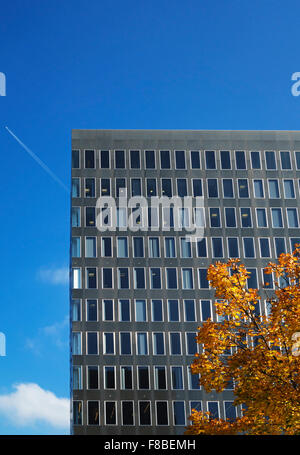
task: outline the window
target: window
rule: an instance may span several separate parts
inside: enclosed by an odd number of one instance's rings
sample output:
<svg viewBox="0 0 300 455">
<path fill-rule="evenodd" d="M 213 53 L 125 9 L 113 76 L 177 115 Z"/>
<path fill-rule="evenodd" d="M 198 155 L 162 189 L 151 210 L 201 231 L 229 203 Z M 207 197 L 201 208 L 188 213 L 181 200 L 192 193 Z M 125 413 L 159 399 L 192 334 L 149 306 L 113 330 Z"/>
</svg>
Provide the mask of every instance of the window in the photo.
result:
<svg viewBox="0 0 300 455">
<path fill-rule="evenodd" d="M 300 152 L 298 151 L 295 152 L 296 164 L 296 169 L 299 170 L 300 170 Z"/>
<path fill-rule="evenodd" d="M 102 257 L 111 257 L 112 255 L 112 241 L 111 237 L 103 237 L 102 236 L 101 241 Z"/>
<path fill-rule="evenodd" d="M 292 238 L 290 239 L 291 247 L 291 248 L 292 253 L 295 249 L 297 244 L 299 245 L 300 243 L 300 239 L 298 238 Z"/>
<path fill-rule="evenodd" d="M 272 222 L 272 226 L 275 228 L 279 228 L 283 227 L 283 225 L 282 212 L 280 208 L 271 208 Z"/>
<path fill-rule="evenodd" d="M 104 369 L 104 388 L 107 389 L 114 389 L 116 388 L 115 373 L 115 367 L 113 366 L 105 366 Z"/>
<path fill-rule="evenodd" d="M 72 321 L 81 321 L 81 303 L 80 299 L 72 299 Z"/>
<path fill-rule="evenodd" d="M 207 251 L 206 242 L 206 238 L 201 238 L 203 239 L 197 239 L 197 256 L 200 257 L 207 257 Z"/>
<path fill-rule="evenodd" d="M 73 257 L 77 258 L 81 256 L 81 238 L 79 237 L 72 237 L 72 257 Z"/>
<path fill-rule="evenodd" d="M 185 238 L 180 238 L 181 252 L 181 257 L 184 258 L 190 258 L 192 257 L 191 242 Z"/>
<path fill-rule="evenodd" d="M 222 238 L 213 238 L 211 239 L 212 243 L 212 257 L 215 258 L 220 258 L 224 256 L 223 249 L 223 242 Z"/>
<path fill-rule="evenodd" d="M 252 268 L 247 269 L 247 271 L 251 274 L 248 276 L 247 283 L 248 288 L 256 289 L 258 288 L 257 275 L 257 270 Z"/>
<path fill-rule="evenodd" d="M 103 320 L 106 321 L 113 321 L 114 319 L 114 311 L 113 300 L 103 300 Z"/>
<path fill-rule="evenodd" d="M 92 300 L 88 299 L 86 303 L 87 313 L 87 321 L 96 321 L 98 320 L 97 301 L 98 300 Z"/>
<path fill-rule="evenodd" d="M 95 157 L 94 150 L 86 150 L 85 153 L 85 168 L 95 168 Z"/>
<path fill-rule="evenodd" d="M 112 288 L 112 268 L 103 268 L 102 273 L 102 287 L 105 288 Z"/>
<path fill-rule="evenodd" d="M 177 193 L 179 197 L 183 197 L 187 196 L 187 180 L 185 179 L 177 179 Z"/>
<path fill-rule="evenodd" d="M 181 349 L 181 334 L 177 332 L 172 332 L 169 334 L 170 344 L 170 355 L 180 355 L 182 354 Z"/>
<path fill-rule="evenodd" d="M 192 180 L 193 184 L 193 195 L 194 197 L 203 196 L 202 187 L 202 180 L 200 179 L 194 179 Z"/>
<path fill-rule="evenodd" d="M 261 169 L 261 163 L 260 156 L 260 152 L 256 151 L 251 151 L 251 159 L 252 169 Z"/>
<path fill-rule="evenodd" d="M 79 268 L 72 268 L 72 289 L 79 289 L 82 287 L 81 278 L 81 269 Z"/>
<path fill-rule="evenodd" d="M 200 401 L 190 401 L 190 411 L 191 413 L 193 408 L 194 409 L 197 411 L 202 411 L 202 402 Z"/>
<path fill-rule="evenodd" d="M 80 163 L 79 150 L 72 150 L 72 168 L 80 168 Z"/>
<path fill-rule="evenodd" d="M 221 167 L 223 169 L 231 169 L 230 152 L 228 151 L 220 151 Z"/>
<path fill-rule="evenodd" d="M 228 257 L 231 258 L 238 258 L 239 256 L 239 250 L 238 243 L 238 239 L 234 237 L 231 237 L 227 239 L 228 249 Z"/>
<path fill-rule="evenodd" d="M 125 188 L 126 190 L 126 180 L 123 178 L 117 178 L 116 181 L 116 197 L 119 197 L 124 194 Z"/>
<path fill-rule="evenodd" d="M 154 366 L 154 386 L 156 390 L 166 390 L 166 371 L 164 366 Z"/>
<path fill-rule="evenodd" d="M 87 369 L 87 377 L 88 375 L 87 381 L 88 389 L 98 389 L 99 387 L 99 375 L 98 366 L 88 366 Z"/>
<path fill-rule="evenodd" d="M 73 421 L 74 425 L 82 425 L 82 401 L 73 401 Z"/>
<path fill-rule="evenodd" d="M 185 319 L 186 322 L 194 322 L 196 319 L 195 308 L 195 304 L 194 300 L 184 300 Z"/>
<path fill-rule="evenodd" d="M 134 425 L 134 413 L 133 402 L 131 401 L 122 401 L 122 425 L 132 425 L 130 426 Z"/>
<path fill-rule="evenodd" d="M 207 402 L 207 409 L 210 414 L 210 418 L 213 419 L 218 419 L 220 418 L 219 411 L 219 402 Z"/>
<path fill-rule="evenodd" d="M 208 197 L 212 198 L 216 198 L 219 196 L 218 189 L 218 183 L 217 179 L 207 179 L 208 193 Z"/>
<path fill-rule="evenodd" d="M 72 198 L 76 198 L 80 197 L 80 179 L 78 178 L 72 178 Z"/>
<path fill-rule="evenodd" d="M 290 199 L 296 198 L 295 197 L 294 183 L 293 180 L 285 180 L 283 181 L 284 185 L 284 188 L 285 198 Z"/>
<path fill-rule="evenodd" d="M 261 238 L 259 239 L 260 249 L 260 254 L 262 258 L 266 258 L 270 257 L 270 249 L 269 238 Z"/>
<path fill-rule="evenodd" d="M 236 169 L 241 170 L 246 169 L 245 151 L 236 151 L 235 153 L 236 165 Z"/>
<path fill-rule="evenodd" d="M 243 238 L 244 252 L 244 257 L 247 258 L 255 258 L 254 239 L 250 237 L 247 238 Z"/>
<path fill-rule="evenodd" d="M 157 237 L 150 237 L 149 240 L 149 257 L 152 258 L 159 258 L 160 256 L 159 242 L 159 238 Z"/>
<path fill-rule="evenodd" d="M 198 347 L 196 340 L 196 333 L 194 332 L 190 332 L 186 333 L 186 351 L 187 355 L 196 355 L 194 354 L 198 352 Z"/>
<path fill-rule="evenodd" d="M 282 253 L 286 253 L 285 239 L 283 238 L 274 238 L 275 243 L 275 247 L 276 257 L 278 258 Z"/>
<path fill-rule="evenodd" d="M 97 279 L 96 268 L 87 268 L 86 271 L 86 288 L 91 289 L 96 289 L 97 287 Z"/>
<path fill-rule="evenodd" d="M 182 271 L 182 289 L 185 290 L 192 289 L 194 288 L 193 279 L 193 269 L 191 268 L 183 268 Z"/>
<path fill-rule="evenodd" d="M 148 346 L 147 337 L 147 333 L 137 333 L 137 355 L 148 355 Z"/>
<path fill-rule="evenodd" d="M 267 227 L 267 223 L 266 210 L 265 208 L 258 208 L 256 209 L 257 219 L 257 226 L 260 227 Z"/>
<path fill-rule="evenodd" d="M 72 354 L 75 355 L 81 355 L 81 333 L 79 332 L 73 332 L 72 335 Z"/>
<path fill-rule="evenodd" d="M 131 333 L 129 332 L 124 332 L 120 333 L 120 354 L 123 355 L 132 355 L 131 348 Z"/>
<path fill-rule="evenodd" d="M 117 424 L 116 415 L 116 402 L 108 401 L 104 403 L 105 405 L 105 424 L 108 425 L 115 425 Z"/>
<path fill-rule="evenodd" d="M 290 152 L 288 151 L 281 151 L 280 154 L 281 164 L 281 168 L 284 170 L 291 169 L 291 165 Z"/>
<path fill-rule="evenodd" d="M 100 153 L 100 168 L 104 169 L 108 169 L 110 166 L 110 154 L 109 150 L 101 150 Z"/>
<path fill-rule="evenodd" d="M 216 169 L 216 165 L 215 152 L 213 151 L 205 151 L 205 157 L 206 165 L 206 169 Z"/>
<path fill-rule="evenodd" d="M 117 240 L 117 257 L 122 258 L 127 258 L 128 256 L 128 241 L 127 237 L 118 237 Z"/>
<path fill-rule="evenodd" d="M 241 221 L 242 227 L 252 227 L 251 213 L 250 208 L 240 208 L 241 214 Z"/>
<path fill-rule="evenodd" d="M 224 407 L 225 419 L 227 419 L 231 422 L 235 420 L 237 416 L 236 412 L 236 408 L 233 403 L 233 401 L 224 401 Z"/>
<path fill-rule="evenodd" d="M 201 315 L 201 319 L 202 321 L 206 321 L 207 319 L 212 318 L 211 305 L 211 304 L 210 300 L 201 300 L 200 303 Z"/>
<path fill-rule="evenodd" d="M 162 190 L 162 196 L 171 197 L 172 197 L 172 181 L 173 180 L 164 178 L 161 180 Z"/>
<path fill-rule="evenodd" d="M 87 335 L 87 354 L 90 355 L 98 355 L 98 333 L 96 332 L 88 332 Z"/>
<path fill-rule="evenodd" d="M 95 225 L 95 207 L 86 207 L 86 227 L 94 227 Z"/>
<path fill-rule="evenodd" d="M 177 272 L 176 268 L 166 268 L 166 283 L 167 289 L 177 289 Z"/>
<path fill-rule="evenodd" d="M 150 283 L 151 289 L 161 289 L 161 273 L 160 268 L 150 268 Z"/>
<path fill-rule="evenodd" d="M 131 178 L 131 193 L 132 197 L 139 196 L 141 196 L 141 179 L 137 178 L 133 178 L 132 180 Z"/>
<path fill-rule="evenodd" d="M 168 314 L 169 322 L 175 322 L 179 321 L 179 313 L 178 300 L 168 300 Z"/>
<path fill-rule="evenodd" d="M 200 379 L 199 374 L 192 374 L 190 367 L 188 367 L 188 384 L 189 390 L 200 390 L 201 386 L 200 387 L 199 381 Z"/>
<path fill-rule="evenodd" d="M 133 253 L 135 258 L 145 257 L 144 256 L 144 246 L 143 237 L 134 237 L 133 240 Z"/>
<path fill-rule="evenodd" d="M 200 169 L 200 155 L 199 151 L 191 151 L 191 165 L 192 169 Z"/>
<path fill-rule="evenodd" d="M 85 242 L 85 257 L 91 258 L 95 258 L 97 256 L 96 245 L 96 237 L 86 237 Z"/>
<path fill-rule="evenodd" d="M 149 375 L 149 370 L 148 366 L 139 366 L 137 367 L 138 379 L 138 388 L 142 390 L 148 389 L 150 388 Z"/>
<path fill-rule="evenodd" d="M 120 370 L 121 372 L 121 390 L 128 390 L 133 388 L 133 381 L 132 370 L 132 366 L 121 366 Z"/>
<path fill-rule="evenodd" d="M 271 179 L 273 180 L 268 180 L 269 190 L 269 197 L 272 198 L 278 198 L 280 197 L 279 188 L 278 180 L 276 179 Z"/>
<path fill-rule="evenodd" d="M 186 424 L 185 413 L 185 406 L 184 401 L 174 401 L 173 404 L 173 413 L 174 425 L 179 425 L 183 426 Z"/>
<path fill-rule="evenodd" d="M 154 151 L 150 151 L 146 150 L 145 153 L 146 169 L 155 169 L 155 153 Z"/>
<path fill-rule="evenodd" d="M 101 181 L 101 195 L 104 196 L 110 196 L 111 192 L 110 187 L 110 179 L 106 178 L 101 178 L 100 183 Z"/>
<path fill-rule="evenodd" d="M 133 169 L 140 169 L 140 152 L 137 150 L 131 150 L 130 153 L 130 167 Z"/>
<path fill-rule="evenodd" d="M 164 335 L 164 333 L 160 332 L 159 332 L 154 332 L 153 335 L 153 355 L 165 355 Z"/>
<path fill-rule="evenodd" d="M 236 227 L 236 219 L 235 208 L 233 207 L 226 207 L 225 210 L 225 217 L 226 227 Z"/>
<path fill-rule="evenodd" d="M 152 312 L 152 321 L 155 322 L 159 322 L 163 321 L 163 313 L 162 300 L 152 300 L 151 304 Z"/>
<path fill-rule="evenodd" d="M 115 153 L 115 168 L 120 169 L 125 168 L 125 151 L 123 150 L 116 150 Z"/>
<path fill-rule="evenodd" d="M 210 213 L 210 223 L 211 227 L 219 227 L 221 226 L 220 213 L 219 208 L 211 208 L 209 209 Z"/>
<path fill-rule="evenodd" d="M 156 179 L 154 179 L 150 178 L 152 179 L 147 179 L 147 197 L 150 197 L 157 196 Z"/>
<path fill-rule="evenodd" d="M 128 289 L 129 287 L 129 277 L 128 268 L 118 268 L 118 288 L 121 289 Z"/>
<path fill-rule="evenodd" d="M 263 280 L 263 288 L 270 289 L 274 288 L 273 287 L 273 281 L 272 274 L 267 274 L 263 268 L 262 272 Z"/>
<path fill-rule="evenodd" d="M 266 164 L 266 168 L 269 170 L 276 170 L 277 168 L 276 163 L 275 152 L 273 151 L 266 151 L 265 154 Z"/>
<path fill-rule="evenodd" d="M 172 366 L 171 369 L 172 387 L 173 390 L 182 390 L 183 388 L 183 380 L 182 367 L 180 366 Z"/>
<path fill-rule="evenodd" d="M 146 300 L 136 300 L 135 303 L 135 308 L 136 322 L 146 322 L 147 320 L 146 304 Z"/>
<path fill-rule="evenodd" d="M 165 150 L 161 151 L 160 152 L 160 157 L 161 165 L 161 169 L 170 169 L 170 152 Z"/>
<path fill-rule="evenodd" d="M 80 227 L 80 207 L 72 207 L 72 211 L 71 215 L 72 221 L 72 227 Z"/>
<path fill-rule="evenodd" d="M 209 289 L 209 283 L 207 279 L 207 269 L 205 268 L 200 268 L 199 270 L 198 268 L 199 278 L 199 285 L 201 289 Z"/>
<path fill-rule="evenodd" d="M 247 179 L 238 179 L 238 186 L 239 198 L 249 198 L 248 182 Z"/>
<path fill-rule="evenodd" d="M 168 258 L 174 258 L 176 257 L 175 242 L 175 238 L 173 237 L 166 237 L 165 240 L 165 257 Z"/>
<path fill-rule="evenodd" d="M 141 426 L 146 425 L 151 425 L 151 402 L 149 401 L 139 401 L 139 423 Z"/>
<path fill-rule="evenodd" d="M 157 401 L 156 404 L 156 422 L 158 426 L 168 425 L 169 424 L 168 419 L 168 402 L 166 401 Z"/>
<path fill-rule="evenodd" d="M 186 168 L 185 157 L 185 151 L 175 151 L 175 159 L 176 169 L 184 169 Z"/>
<path fill-rule="evenodd" d="M 298 220 L 298 216 L 297 209 L 295 208 L 287 208 L 287 215 L 288 227 L 291 228 L 297 228 L 299 225 Z"/>
<path fill-rule="evenodd" d="M 233 187 L 233 183 L 232 179 L 224 179 L 222 180 L 223 188 L 223 197 L 226 198 L 233 198 L 234 196 Z"/>
<path fill-rule="evenodd" d="M 263 181 L 260 179 L 255 179 L 254 181 L 253 179 L 254 193 L 254 197 L 257 198 L 264 198 L 264 192 Z"/>
<path fill-rule="evenodd" d="M 114 333 L 109 333 L 107 332 L 103 334 L 104 341 L 103 350 L 103 354 L 112 355 L 115 353 L 114 342 Z"/>
</svg>

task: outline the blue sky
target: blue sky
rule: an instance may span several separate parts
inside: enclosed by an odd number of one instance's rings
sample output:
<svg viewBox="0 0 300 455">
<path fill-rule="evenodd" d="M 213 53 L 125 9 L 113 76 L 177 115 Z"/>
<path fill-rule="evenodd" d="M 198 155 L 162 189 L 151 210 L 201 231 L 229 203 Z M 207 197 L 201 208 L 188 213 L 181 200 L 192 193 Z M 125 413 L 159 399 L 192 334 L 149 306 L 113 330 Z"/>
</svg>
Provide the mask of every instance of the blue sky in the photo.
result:
<svg viewBox="0 0 300 455">
<path fill-rule="evenodd" d="M 2 214 L 1 237 L 1 279 L 0 331 L 5 333 L 7 341 L 7 357 L 0 357 L 0 434 L 68 434 L 69 359 L 68 348 L 68 293 L 67 274 L 69 243 L 69 198 L 67 192 L 46 174 L 7 131 L 5 125 L 49 166 L 67 186 L 70 180 L 70 141 L 72 128 L 135 129 L 299 129 L 300 98 L 291 96 L 291 75 L 300 70 L 298 39 L 300 7 L 297 1 L 257 0 L 246 2 L 235 0 L 207 2 L 200 0 L 107 1 L 57 0 L 14 0 L 1 3 L 0 44 L 0 71 L 6 74 L 7 93 L 0 98 L 1 202 Z"/>
</svg>

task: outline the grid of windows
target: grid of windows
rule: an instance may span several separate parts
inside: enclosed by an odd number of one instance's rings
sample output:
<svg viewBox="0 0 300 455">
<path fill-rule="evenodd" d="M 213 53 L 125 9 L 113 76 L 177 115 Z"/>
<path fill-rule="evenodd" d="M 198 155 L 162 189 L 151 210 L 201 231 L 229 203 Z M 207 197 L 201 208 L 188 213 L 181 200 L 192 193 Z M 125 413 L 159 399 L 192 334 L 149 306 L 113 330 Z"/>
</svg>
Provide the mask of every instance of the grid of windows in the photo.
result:
<svg viewBox="0 0 300 455">
<path fill-rule="evenodd" d="M 223 258 L 240 257 L 250 273 L 247 286 L 274 289 L 274 278 L 264 273 L 263 265 L 284 252 L 290 252 L 294 245 L 300 242 L 298 206 L 297 201 L 300 195 L 300 152 L 284 150 L 225 150 L 169 148 L 167 143 L 160 148 L 125 148 L 120 141 L 116 148 L 72 150 L 73 174 L 71 184 L 72 203 L 71 220 L 72 229 L 71 250 L 72 261 L 71 280 L 72 285 L 71 318 L 74 324 L 71 342 L 73 358 L 73 425 L 106 426 L 186 426 L 192 408 L 209 411 L 213 417 L 235 419 L 239 412 L 231 399 L 218 401 L 213 398 L 204 401 L 198 375 L 191 375 L 190 365 L 194 355 L 202 349 L 196 342 L 197 326 L 210 318 L 216 322 L 221 322 L 216 315 L 213 296 L 206 274 L 210 263 Z M 191 215 L 182 209 L 178 216 L 183 227 L 194 221 L 198 227 L 205 227 L 205 236 L 191 243 L 186 239 L 184 230 L 177 233 L 174 228 L 175 209 L 170 213 L 161 210 L 148 212 L 152 226 L 164 226 L 169 214 L 172 228 L 168 231 L 134 232 L 126 229 L 127 215 L 135 215 L 134 210 L 117 210 L 118 225 L 115 233 L 100 233 L 96 227 L 99 213 L 95 206 L 98 196 L 120 197 L 126 188 L 129 197 L 142 196 L 147 198 L 180 196 L 204 197 L 206 203 L 204 208 L 195 209 Z M 171 390 L 167 401 L 146 391 Z M 120 398 L 119 391 L 142 391 L 138 400 L 127 394 Z M 262 302 L 260 313 L 269 313 L 268 302 Z M 96 390 L 83 401 L 81 394 L 86 390 Z M 143 215 L 137 215 L 136 226 L 143 223 Z M 106 214 L 106 224 L 111 222 Z"/>
</svg>

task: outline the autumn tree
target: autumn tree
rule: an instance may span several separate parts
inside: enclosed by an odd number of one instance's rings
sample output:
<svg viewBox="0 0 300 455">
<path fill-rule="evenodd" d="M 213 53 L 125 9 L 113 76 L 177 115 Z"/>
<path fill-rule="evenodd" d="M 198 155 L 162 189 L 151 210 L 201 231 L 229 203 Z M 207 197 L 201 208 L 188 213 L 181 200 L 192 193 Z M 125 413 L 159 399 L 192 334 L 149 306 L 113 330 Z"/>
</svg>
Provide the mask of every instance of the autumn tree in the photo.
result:
<svg viewBox="0 0 300 455">
<path fill-rule="evenodd" d="M 216 391 L 221 393 L 229 382 L 233 380 L 235 400 L 234 405 L 241 405 L 243 409 L 242 416 L 233 421 L 212 418 L 209 414 L 193 410 L 191 417 L 192 424 L 187 429 L 186 434 L 300 434 L 300 342 L 300 277 L 300 249 L 298 245 L 293 254 L 281 254 L 277 264 L 269 263 L 264 272 L 274 275 L 275 289 L 269 299 L 266 312 L 259 311 L 259 302 L 267 297 L 257 290 L 246 287 L 249 274 L 244 265 L 237 259 L 231 259 L 226 263 L 217 262 L 209 267 L 207 277 L 215 291 L 215 308 L 220 322 L 206 320 L 199 329 L 196 339 L 201 346 L 200 353 L 196 355 L 191 367 L 192 374 L 200 374 L 200 383 L 207 392 Z"/>
</svg>

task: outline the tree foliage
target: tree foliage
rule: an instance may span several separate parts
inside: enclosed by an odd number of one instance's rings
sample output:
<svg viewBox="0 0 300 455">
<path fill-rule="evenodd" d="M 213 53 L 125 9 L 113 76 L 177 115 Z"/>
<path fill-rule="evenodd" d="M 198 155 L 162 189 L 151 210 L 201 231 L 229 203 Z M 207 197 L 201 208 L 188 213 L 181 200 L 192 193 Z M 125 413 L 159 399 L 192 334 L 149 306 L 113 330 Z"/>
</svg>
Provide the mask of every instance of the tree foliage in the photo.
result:
<svg viewBox="0 0 300 455">
<path fill-rule="evenodd" d="M 263 303 L 265 296 L 261 296 L 257 289 L 248 289 L 247 284 L 248 271 L 238 259 L 231 259 L 226 263 L 217 262 L 209 267 L 207 277 L 216 294 L 215 308 L 221 322 L 205 321 L 199 329 L 196 341 L 202 346 L 201 353 L 197 354 L 191 366 L 192 373 L 200 375 L 200 383 L 207 392 L 215 391 L 220 392 L 224 390 L 229 381 L 233 380 L 234 385 L 235 405 L 242 405 L 243 411 L 242 416 L 233 421 L 211 418 L 209 414 L 193 410 L 191 417 L 192 423 L 187 429 L 186 434 L 300 434 L 300 344 L 296 341 L 300 331 L 300 250 L 298 246 L 292 254 L 281 254 L 277 263 L 269 263 L 265 270 L 267 274 L 274 274 L 275 290 L 269 298 L 268 312 L 258 311 L 259 302 Z"/>
</svg>

